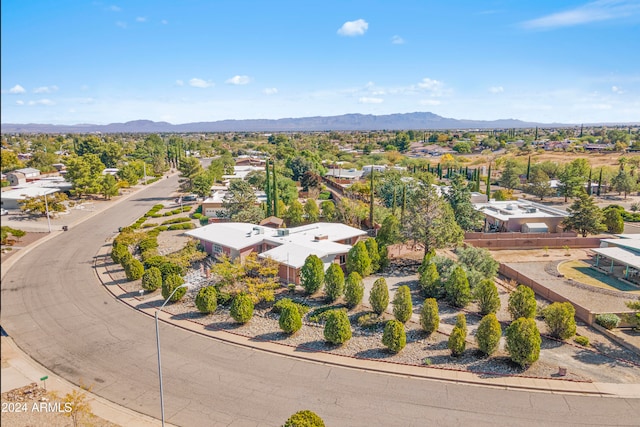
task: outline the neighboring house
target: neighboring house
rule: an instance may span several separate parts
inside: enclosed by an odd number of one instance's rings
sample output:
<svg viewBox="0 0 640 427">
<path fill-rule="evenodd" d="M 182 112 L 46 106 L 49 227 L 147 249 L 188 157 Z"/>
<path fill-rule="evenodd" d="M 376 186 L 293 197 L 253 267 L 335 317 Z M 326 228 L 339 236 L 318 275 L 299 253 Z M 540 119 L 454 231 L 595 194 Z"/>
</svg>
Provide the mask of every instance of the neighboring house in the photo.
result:
<svg viewBox="0 0 640 427">
<path fill-rule="evenodd" d="M 102 175 L 106 175 L 108 174 L 114 176 L 116 176 L 119 171 L 119 169 L 117 168 L 105 168 L 101 173 Z"/>
<path fill-rule="evenodd" d="M 355 169 L 343 169 L 337 168 L 339 169 L 331 169 L 325 174 L 325 178 L 326 177 L 334 178 L 342 180 L 355 181 L 359 180 L 363 175 L 363 171 Z"/>
<path fill-rule="evenodd" d="M 38 179 L 41 173 L 40 170 L 33 168 L 28 168 L 30 167 L 26 168 L 17 169 L 13 172 L 15 172 L 23 174 L 27 181 L 29 180 Z"/>
<path fill-rule="evenodd" d="M 471 203 L 474 204 L 480 203 L 484 203 L 488 201 L 487 195 L 482 193 L 476 192 L 471 192 Z M 444 197 L 444 195 L 448 194 L 451 188 L 450 186 L 439 186 L 435 184 L 432 184 L 433 187 L 435 187 L 437 194 Z"/>
<path fill-rule="evenodd" d="M 542 231 L 544 225 L 548 229 L 545 231 L 553 233 L 559 232 L 559 226 L 564 219 L 568 216 L 567 212 L 559 209 L 553 208 L 526 200 L 520 199 L 516 201 L 491 201 L 484 203 L 475 204 L 474 208 L 484 214 L 485 218 L 484 232 L 527 232 L 534 229 L 537 232 Z"/>
<path fill-rule="evenodd" d="M 222 176 L 223 181 L 226 181 L 234 179 L 240 179 L 244 180 L 248 174 L 254 171 L 263 171 L 265 170 L 264 166 L 239 166 L 235 165 L 234 168 L 234 173 L 225 175 Z"/>
<path fill-rule="evenodd" d="M 225 186 L 223 189 L 217 189 L 213 191 L 211 196 L 205 199 L 202 203 L 202 214 L 208 217 L 216 217 L 216 211 L 224 210 L 224 203 L 227 196 L 229 194 Z M 262 203 L 266 203 L 267 199 L 266 192 L 262 191 L 255 191 L 256 201 L 255 205 L 259 207 Z"/>
<path fill-rule="evenodd" d="M 247 223 L 235 223 L 216 223 L 185 232 L 185 234 L 198 239 L 208 254 L 215 256 L 224 254 L 233 259 L 240 257 L 243 261 L 251 252 L 257 252 L 261 258 L 269 258 L 279 263 L 279 276 L 282 281 L 300 284 L 300 270 L 309 255 L 316 255 L 324 262 L 325 270 L 334 262 L 344 268 L 346 263 L 346 255 L 354 243 L 367 237 L 366 231 L 338 223 L 317 223 L 298 227 L 274 229 L 269 227 Z"/>
<path fill-rule="evenodd" d="M 279 218 L 275 216 L 270 216 L 260 221 L 259 225 L 267 227 L 276 229 L 281 228 L 285 226 L 283 218 Z"/>
<path fill-rule="evenodd" d="M 3 209 L 20 209 L 20 201 L 30 198 L 36 197 L 40 197 L 44 195 L 48 195 L 59 191 L 59 188 L 51 188 L 39 186 L 27 186 L 29 187 L 18 188 L 2 192 L 0 198 L 0 204 Z"/>
<path fill-rule="evenodd" d="M 26 184 L 27 180 L 24 174 L 16 171 L 12 172 L 8 172 L 6 175 L 6 178 L 9 183 L 9 186 L 13 187 Z"/>
</svg>

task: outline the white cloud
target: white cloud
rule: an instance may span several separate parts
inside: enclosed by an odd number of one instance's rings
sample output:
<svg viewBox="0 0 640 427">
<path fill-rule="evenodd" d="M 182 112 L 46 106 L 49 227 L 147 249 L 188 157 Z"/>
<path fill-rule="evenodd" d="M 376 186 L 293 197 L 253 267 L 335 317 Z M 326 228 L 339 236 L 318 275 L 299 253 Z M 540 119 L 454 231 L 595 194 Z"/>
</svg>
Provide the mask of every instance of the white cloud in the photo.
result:
<svg viewBox="0 0 640 427">
<path fill-rule="evenodd" d="M 147 20 L 147 18 L 145 17 L 137 17 L 136 20 L 136 22 L 146 22 Z"/>
<path fill-rule="evenodd" d="M 380 98 L 366 97 L 360 97 L 357 101 L 361 104 L 379 104 L 383 103 L 384 100 Z"/>
<path fill-rule="evenodd" d="M 489 92 L 495 94 L 499 93 L 503 93 L 504 92 L 504 88 L 501 86 L 494 86 L 489 88 Z"/>
<path fill-rule="evenodd" d="M 24 105 L 24 101 L 22 100 L 17 100 L 16 103 L 18 105 Z"/>
<path fill-rule="evenodd" d="M 613 85 L 611 89 L 613 93 L 621 94 L 625 93 L 622 89 L 621 87 Z"/>
<path fill-rule="evenodd" d="M 420 100 L 419 103 L 420 105 L 429 106 L 436 106 L 441 104 L 442 103 L 438 100 L 432 99 L 423 99 L 425 100 Z"/>
<path fill-rule="evenodd" d="M 548 29 L 573 26 L 586 24 L 594 22 L 604 21 L 629 17 L 640 13 L 640 3 L 636 0 L 597 0 L 566 11 L 555 13 L 535 19 L 524 22 L 521 24 L 524 28 L 531 29 Z"/>
<path fill-rule="evenodd" d="M 164 19 L 160 21 L 162 23 L 160 24 L 167 25 L 168 23 L 168 21 Z"/>
<path fill-rule="evenodd" d="M 394 44 L 404 44 L 405 42 L 405 40 L 401 37 L 397 35 L 394 35 L 391 39 L 391 43 Z"/>
<path fill-rule="evenodd" d="M 127 23 L 123 21 L 118 21 L 114 24 L 118 27 L 125 29 L 127 28 Z"/>
<path fill-rule="evenodd" d="M 204 88 L 212 87 L 214 85 L 212 82 L 203 80 L 204 79 L 197 78 L 193 78 L 189 80 L 189 85 L 193 87 Z"/>
<path fill-rule="evenodd" d="M 278 89 L 276 88 L 264 88 L 262 92 L 266 95 L 273 95 L 278 93 Z"/>
<path fill-rule="evenodd" d="M 342 26 L 336 33 L 342 36 L 356 36 L 363 35 L 367 30 L 369 25 L 366 21 L 362 19 L 357 19 L 359 20 L 345 22 Z"/>
<path fill-rule="evenodd" d="M 17 84 L 9 90 L 9 93 L 14 94 L 21 94 L 26 92 L 26 91 L 21 85 Z"/>
<path fill-rule="evenodd" d="M 418 85 L 419 88 L 427 90 L 435 93 L 439 93 L 443 87 L 444 86 L 443 82 L 436 80 L 428 78 L 423 78 L 423 79 Z"/>
<path fill-rule="evenodd" d="M 51 86 L 45 86 L 39 87 L 33 90 L 33 93 L 50 93 L 54 92 L 58 90 L 58 87 L 55 85 Z"/>
<path fill-rule="evenodd" d="M 179 79 L 177 80 L 176 81 L 176 85 L 179 86 L 184 86 L 184 81 Z"/>
<path fill-rule="evenodd" d="M 29 100 L 28 105 L 33 106 L 38 105 L 51 106 L 56 104 L 51 100 L 49 99 L 41 99 L 39 100 L 30 101 Z"/>
<path fill-rule="evenodd" d="M 225 81 L 225 83 L 229 84 L 238 85 L 245 85 L 249 83 L 250 83 L 251 79 L 249 76 L 243 75 L 237 75 Z"/>
</svg>

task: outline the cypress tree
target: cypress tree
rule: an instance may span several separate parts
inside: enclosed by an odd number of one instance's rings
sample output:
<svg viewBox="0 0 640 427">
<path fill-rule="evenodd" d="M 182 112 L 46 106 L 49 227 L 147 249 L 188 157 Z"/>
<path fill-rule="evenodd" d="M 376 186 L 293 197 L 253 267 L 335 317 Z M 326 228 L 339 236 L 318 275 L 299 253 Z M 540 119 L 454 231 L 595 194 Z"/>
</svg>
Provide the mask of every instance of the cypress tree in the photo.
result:
<svg viewBox="0 0 640 427">
<path fill-rule="evenodd" d="M 526 181 L 529 182 L 530 175 L 531 163 L 531 156 L 529 156 L 528 159 L 528 161 L 526 173 Z"/>
<path fill-rule="evenodd" d="M 602 170 L 603 168 L 600 169 L 598 184 L 597 190 L 597 194 L 598 198 L 601 194 L 602 178 Z"/>
<path fill-rule="evenodd" d="M 374 201 L 374 168 L 372 164 L 371 174 L 370 187 L 370 197 L 369 218 L 369 227 L 373 229 L 374 227 L 373 219 Z"/>
<path fill-rule="evenodd" d="M 401 222 L 402 222 L 404 218 L 404 214 L 406 209 L 406 183 L 403 187 L 402 200 L 401 218 Z"/>
<path fill-rule="evenodd" d="M 490 188 L 491 170 L 491 164 L 490 164 L 488 169 L 488 173 L 486 183 L 486 193 L 487 195 L 489 201 L 490 199 L 491 190 Z"/>
<path fill-rule="evenodd" d="M 393 192 L 392 209 L 392 214 L 395 215 L 396 213 L 397 204 L 396 199 L 397 188 L 394 184 Z"/>
<path fill-rule="evenodd" d="M 269 164 L 269 160 L 267 158 L 266 165 L 266 189 L 265 187 L 267 199 L 266 205 L 266 216 L 268 217 L 272 215 L 273 207 L 271 192 Z"/>
<path fill-rule="evenodd" d="M 590 168 L 588 182 L 587 194 L 590 196 L 592 195 L 592 168 Z"/>
<path fill-rule="evenodd" d="M 537 141 L 538 139 L 538 128 L 536 125 L 535 132 L 535 136 L 534 140 Z"/>
<path fill-rule="evenodd" d="M 279 216 L 278 201 L 278 195 L 277 180 L 275 166 L 275 160 L 273 163 L 273 215 L 277 217 Z"/>
</svg>

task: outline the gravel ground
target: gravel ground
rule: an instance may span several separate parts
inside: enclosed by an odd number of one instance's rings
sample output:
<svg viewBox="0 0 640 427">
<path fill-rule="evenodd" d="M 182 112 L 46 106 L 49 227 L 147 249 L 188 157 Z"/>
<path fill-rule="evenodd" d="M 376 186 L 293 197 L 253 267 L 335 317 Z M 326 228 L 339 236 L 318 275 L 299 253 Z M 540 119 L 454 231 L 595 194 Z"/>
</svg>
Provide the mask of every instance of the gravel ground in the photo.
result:
<svg viewBox="0 0 640 427">
<path fill-rule="evenodd" d="M 302 329 L 292 335 L 284 334 L 278 326 L 278 315 L 272 312 L 270 303 L 258 305 L 250 322 L 240 326 L 230 317 L 228 308 L 219 306 L 215 313 L 208 315 L 199 314 L 193 301 L 198 288 L 208 283 L 198 268 L 188 273 L 187 282 L 193 285 L 181 302 L 166 306 L 165 310 L 181 318 L 190 320 L 214 329 L 294 347 L 304 351 L 322 351 L 344 356 L 388 362 L 476 372 L 491 376 L 511 375 L 570 380 L 621 383 L 640 383 L 640 357 L 610 341 L 605 337 L 583 325 L 578 325 L 578 334 L 589 337 L 591 344 L 589 348 L 581 347 L 572 341 L 562 342 L 544 336 L 539 360 L 527 369 L 523 369 L 510 361 L 502 343 L 499 351 L 491 357 L 483 357 L 478 350 L 473 336 L 480 318 L 473 304 L 466 308 L 468 329 L 467 348 L 463 355 L 456 358 L 451 356 L 447 346 L 448 334 L 459 311 L 442 303 L 439 308 L 441 325 L 438 331 L 430 336 L 421 331 L 419 323 L 412 319 L 406 324 L 407 346 L 398 354 L 390 353 L 381 342 L 383 322 L 393 316 L 385 314 L 377 327 L 368 329 L 352 326 L 353 338 L 341 347 L 326 343 L 323 336 L 323 325 L 309 321 L 307 313 Z M 140 281 L 126 282 L 122 269 L 105 258 L 111 275 L 127 292 L 136 293 L 140 288 Z M 281 288 L 277 294 L 277 298 L 288 297 L 305 303 L 314 308 L 325 306 L 323 299 L 305 297 L 300 290 L 291 295 L 287 289 Z M 502 307 L 497 314 L 505 329 L 510 318 L 507 311 L 508 289 L 499 287 Z M 416 290 L 417 282 L 408 281 L 414 295 L 414 319 L 420 311 L 422 299 Z M 348 312 L 353 326 L 357 324 L 357 317 L 371 312 L 369 308 L 363 305 Z M 159 290 L 142 296 L 141 300 L 157 299 Z M 567 367 L 567 375 L 559 377 L 559 367 Z M 545 324 L 538 320 L 539 328 L 544 334 Z M 549 303 L 539 299 L 539 305 L 543 306 Z"/>
</svg>

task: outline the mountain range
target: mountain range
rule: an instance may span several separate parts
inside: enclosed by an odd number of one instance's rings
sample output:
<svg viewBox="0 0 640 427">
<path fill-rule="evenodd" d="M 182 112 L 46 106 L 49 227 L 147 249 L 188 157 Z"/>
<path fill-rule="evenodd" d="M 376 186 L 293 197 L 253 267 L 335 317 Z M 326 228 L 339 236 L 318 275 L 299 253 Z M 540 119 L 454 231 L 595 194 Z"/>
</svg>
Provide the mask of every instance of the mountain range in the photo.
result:
<svg viewBox="0 0 640 427">
<path fill-rule="evenodd" d="M 66 125 L 42 124 L 24 124 L 2 123 L 0 129 L 2 133 L 174 133 L 209 132 L 274 132 L 337 131 L 411 130 L 466 129 L 501 129 L 542 127 L 549 128 L 578 126 L 573 124 L 527 122 L 515 119 L 485 120 L 463 120 L 443 117 L 429 112 L 415 112 L 411 113 L 380 115 L 348 114 L 333 116 L 321 116 L 297 118 L 229 120 L 175 124 L 145 120 L 138 120 L 121 123 L 113 123 L 105 125 L 86 124 Z"/>
</svg>

